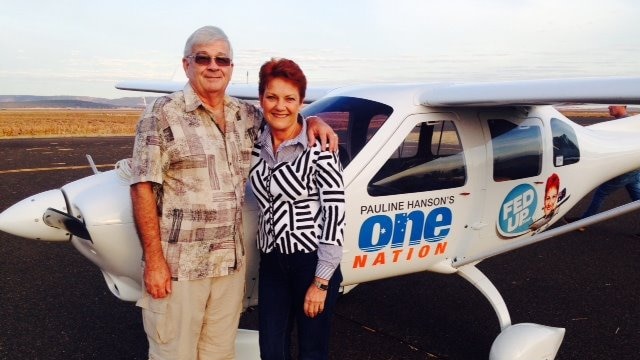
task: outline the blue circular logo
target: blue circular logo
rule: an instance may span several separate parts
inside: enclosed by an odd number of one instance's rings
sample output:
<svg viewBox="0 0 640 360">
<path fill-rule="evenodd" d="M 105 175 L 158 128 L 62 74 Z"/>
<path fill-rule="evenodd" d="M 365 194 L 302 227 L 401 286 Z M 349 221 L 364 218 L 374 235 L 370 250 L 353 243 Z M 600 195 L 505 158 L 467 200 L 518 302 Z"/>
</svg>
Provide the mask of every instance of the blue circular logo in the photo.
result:
<svg viewBox="0 0 640 360">
<path fill-rule="evenodd" d="M 499 214 L 498 225 L 501 234 L 510 236 L 519 235 L 528 231 L 530 226 L 533 222 L 533 217 L 537 207 L 537 194 L 533 186 L 526 184 L 522 184 L 515 187 L 505 198 L 501 206 Z"/>
</svg>

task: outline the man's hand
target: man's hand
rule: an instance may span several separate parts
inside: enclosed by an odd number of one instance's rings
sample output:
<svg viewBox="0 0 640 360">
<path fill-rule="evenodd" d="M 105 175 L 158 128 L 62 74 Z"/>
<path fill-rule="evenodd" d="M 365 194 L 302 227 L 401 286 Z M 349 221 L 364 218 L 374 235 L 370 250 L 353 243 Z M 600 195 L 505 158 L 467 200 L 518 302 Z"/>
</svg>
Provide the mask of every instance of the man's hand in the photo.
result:
<svg viewBox="0 0 640 360">
<path fill-rule="evenodd" d="M 163 256 L 162 255 L 153 257 L 156 259 L 146 258 L 144 270 L 144 282 L 146 290 L 153 298 L 163 298 L 171 293 L 171 274 L 167 263 Z"/>
<path fill-rule="evenodd" d="M 162 298 L 167 296 L 171 291 L 171 275 L 170 270 L 163 253 L 160 238 L 160 229 L 155 197 L 153 193 L 153 185 L 149 182 L 143 182 L 132 185 L 130 190 L 134 220 L 143 251 L 145 261 L 144 276 L 143 278 L 147 292 L 154 298 Z"/>
<path fill-rule="evenodd" d="M 338 149 L 338 136 L 333 129 L 320 118 L 316 116 L 312 116 L 307 118 L 307 134 L 308 138 L 309 146 L 314 146 L 316 142 L 316 137 L 320 139 L 322 149 L 327 149 L 335 153 Z"/>
</svg>

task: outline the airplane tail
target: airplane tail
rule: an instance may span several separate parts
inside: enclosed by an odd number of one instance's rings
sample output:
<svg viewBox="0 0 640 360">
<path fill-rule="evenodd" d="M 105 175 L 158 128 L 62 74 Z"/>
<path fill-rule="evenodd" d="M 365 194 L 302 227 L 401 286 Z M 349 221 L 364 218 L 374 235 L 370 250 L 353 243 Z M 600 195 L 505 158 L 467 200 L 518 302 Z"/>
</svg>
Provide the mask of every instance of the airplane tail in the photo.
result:
<svg viewBox="0 0 640 360">
<path fill-rule="evenodd" d="M 637 138 L 640 133 L 640 116 L 634 116 L 615 120 L 606 121 L 578 129 L 581 152 L 581 161 L 585 167 L 585 172 L 593 174 L 592 178 L 599 184 L 615 176 L 640 168 L 640 159 L 637 155 L 640 151 L 640 143 Z M 606 168 L 606 172 L 598 170 Z"/>
<path fill-rule="evenodd" d="M 631 132 L 640 133 L 640 114 L 636 115 L 618 119 L 601 122 L 591 125 L 585 127 L 591 130 L 604 131 L 610 131 Z"/>
</svg>

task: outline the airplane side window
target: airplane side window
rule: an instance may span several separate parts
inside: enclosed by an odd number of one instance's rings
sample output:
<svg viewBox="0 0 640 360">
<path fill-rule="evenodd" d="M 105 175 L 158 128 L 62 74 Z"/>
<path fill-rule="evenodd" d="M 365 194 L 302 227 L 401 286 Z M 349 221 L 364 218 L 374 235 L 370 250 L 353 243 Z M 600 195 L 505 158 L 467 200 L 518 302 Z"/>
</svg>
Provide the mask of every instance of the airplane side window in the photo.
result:
<svg viewBox="0 0 640 360">
<path fill-rule="evenodd" d="M 409 159 L 416 158 L 418 151 L 418 145 L 421 127 L 421 125 L 417 125 L 394 152 L 391 157 L 391 159 Z"/>
<path fill-rule="evenodd" d="M 417 125 L 406 137 L 383 166 L 368 184 L 368 193 L 372 196 L 381 196 L 439 190 L 463 186 L 466 182 L 466 166 L 459 137 L 454 124 L 449 121 L 442 121 L 434 124 L 422 123 Z"/>
<path fill-rule="evenodd" d="M 494 181 L 503 181 L 520 179 L 540 175 L 542 168 L 542 140 L 541 129 L 536 126 L 519 126 L 509 121 L 501 119 L 490 119 L 488 122 L 492 140 L 493 156 L 493 177 Z"/>
<path fill-rule="evenodd" d="M 449 121 L 443 121 L 439 126 L 434 128 L 434 134 L 432 138 L 432 153 L 438 156 L 449 156 L 458 154 L 462 152 L 462 148 L 461 143 L 454 125 Z"/>
<path fill-rule="evenodd" d="M 551 118 L 551 128 L 553 140 L 553 161 L 555 167 L 559 167 L 569 165 L 576 163 L 580 160 L 580 150 L 578 146 L 577 137 L 572 127 L 565 122 L 556 118 Z"/>
</svg>

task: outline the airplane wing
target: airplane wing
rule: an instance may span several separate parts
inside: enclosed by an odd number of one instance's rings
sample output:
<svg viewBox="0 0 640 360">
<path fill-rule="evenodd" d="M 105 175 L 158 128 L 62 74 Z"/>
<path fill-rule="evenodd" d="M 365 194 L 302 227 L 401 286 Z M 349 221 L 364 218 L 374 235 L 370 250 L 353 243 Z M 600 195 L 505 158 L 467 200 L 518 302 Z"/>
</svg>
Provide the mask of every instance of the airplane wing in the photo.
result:
<svg viewBox="0 0 640 360">
<path fill-rule="evenodd" d="M 117 83 L 115 87 L 118 89 L 123 90 L 146 92 L 161 93 L 170 93 L 181 90 L 184 86 L 186 82 L 172 81 L 155 81 L 150 80 L 146 81 L 126 81 Z"/>
<path fill-rule="evenodd" d="M 184 89 L 185 82 L 175 81 L 127 81 L 116 84 L 117 89 L 133 91 L 160 93 L 170 93 Z M 230 84 L 227 89 L 227 94 L 234 97 L 247 100 L 258 100 L 258 86 L 247 84 Z M 317 100 L 336 87 L 309 87 L 306 92 L 305 103 L 310 103 Z"/>
<path fill-rule="evenodd" d="M 601 78 L 550 79 L 495 82 L 427 84 L 419 97 L 420 104 L 427 106 L 503 106 L 526 105 L 547 105 L 565 103 L 636 104 L 640 104 L 640 77 L 609 77 Z M 185 83 L 178 81 L 152 81 L 128 81 L 117 83 L 116 88 L 123 90 L 162 93 L 169 93 L 181 90 Z M 258 100 L 257 85 L 241 84 L 230 84 L 226 92 L 232 96 L 248 100 Z M 305 103 L 316 101 L 337 87 L 308 87 Z"/>
<path fill-rule="evenodd" d="M 419 97 L 420 104 L 427 106 L 502 106 L 525 105 L 548 105 L 562 103 L 590 103 L 613 104 L 640 104 L 640 77 L 607 77 L 605 78 L 590 78 L 556 79 L 458 84 L 454 83 L 426 88 Z"/>
</svg>

